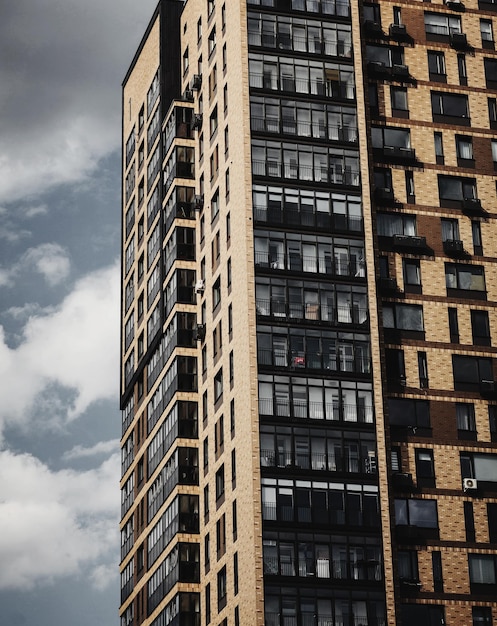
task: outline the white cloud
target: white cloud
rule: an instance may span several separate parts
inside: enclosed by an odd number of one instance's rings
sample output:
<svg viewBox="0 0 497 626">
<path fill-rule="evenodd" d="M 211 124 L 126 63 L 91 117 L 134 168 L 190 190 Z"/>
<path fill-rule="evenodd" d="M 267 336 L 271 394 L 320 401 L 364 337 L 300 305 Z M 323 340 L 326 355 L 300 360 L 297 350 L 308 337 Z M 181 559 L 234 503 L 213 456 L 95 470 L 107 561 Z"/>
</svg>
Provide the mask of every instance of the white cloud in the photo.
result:
<svg viewBox="0 0 497 626">
<path fill-rule="evenodd" d="M 92 457 L 97 455 L 113 453 L 119 450 L 119 440 L 101 441 L 91 447 L 84 447 L 80 445 L 76 445 L 70 450 L 63 455 L 64 460 L 71 460 Z"/>
<path fill-rule="evenodd" d="M 43 420 L 59 420 L 72 419 L 80 415 L 95 401 L 114 398 L 117 404 L 119 371 L 119 315 L 120 279 L 119 268 L 116 264 L 108 268 L 91 273 L 77 282 L 73 290 L 58 307 L 54 307 L 50 312 L 32 316 L 24 326 L 20 343 L 14 348 L 10 348 L 6 343 L 3 329 L 0 325 L 0 430 L 3 423 L 8 422 L 23 425 L 29 424 L 34 417 L 41 426 Z"/>
<path fill-rule="evenodd" d="M 103 588 L 103 571 L 110 575 L 118 552 L 118 526 L 119 492 L 116 486 L 116 478 L 119 474 L 119 455 L 115 454 L 104 462 L 100 467 L 84 472 L 65 470 L 54 472 L 33 456 L 26 454 L 17 455 L 3 450 L 0 454 L 0 474 L 2 478 L 0 485 L 0 562 L 9 566 L 0 568 L 0 590 L 24 590 L 49 584 L 61 577 L 74 576 L 84 573 L 90 577 L 96 587 Z M 118 572 L 114 566 L 114 577 Z"/>
<path fill-rule="evenodd" d="M 40 274 L 46 280 L 49 285 L 54 286 L 66 279 L 70 271 L 70 261 L 68 253 L 63 247 L 58 244 L 52 243 L 46 243 L 27 249 L 17 262 L 12 264 L 7 268 L 0 268 L 0 287 L 5 287 L 12 286 L 23 272 L 30 272 L 34 271 Z"/>
<path fill-rule="evenodd" d="M 8 203 L 28 196 L 35 197 L 61 184 L 73 183 L 88 178 L 101 158 L 118 148 L 120 141 L 121 82 L 141 36 L 156 4 L 156 0 L 87 0 L 83 3 L 76 0 L 46 0 L 34 3 L 30 0 L 18 0 L 2 4 L 0 25 L 0 83 L 2 87 L 0 98 L 2 143 L 0 147 L 0 201 Z"/>
</svg>

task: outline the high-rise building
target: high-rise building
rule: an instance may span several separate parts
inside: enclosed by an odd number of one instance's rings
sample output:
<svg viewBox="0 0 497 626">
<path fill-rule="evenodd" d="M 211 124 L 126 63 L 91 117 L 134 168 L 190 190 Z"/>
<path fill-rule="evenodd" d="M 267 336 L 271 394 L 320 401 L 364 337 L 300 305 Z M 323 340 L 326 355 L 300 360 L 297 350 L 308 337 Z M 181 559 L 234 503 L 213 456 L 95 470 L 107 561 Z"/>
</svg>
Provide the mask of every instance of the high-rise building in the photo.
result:
<svg viewBox="0 0 497 626">
<path fill-rule="evenodd" d="M 360 0 L 160 0 L 123 84 L 122 387 L 121 626 L 483 626 L 497 621 L 497 229 L 497 55 L 494 48 L 497 0 Z"/>
</svg>

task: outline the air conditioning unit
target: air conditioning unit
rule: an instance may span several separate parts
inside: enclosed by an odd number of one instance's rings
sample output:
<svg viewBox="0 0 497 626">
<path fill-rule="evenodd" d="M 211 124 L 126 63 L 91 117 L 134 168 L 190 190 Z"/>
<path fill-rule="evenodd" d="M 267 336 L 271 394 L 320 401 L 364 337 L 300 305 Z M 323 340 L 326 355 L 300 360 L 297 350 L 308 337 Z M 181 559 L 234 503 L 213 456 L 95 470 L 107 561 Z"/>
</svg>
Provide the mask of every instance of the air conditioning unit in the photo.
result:
<svg viewBox="0 0 497 626">
<path fill-rule="evenodd" d="M 464 478 L 463 481 L 463 488 L 464 492 L 477 490 L 478 486 L 477 484 L 477 480 L 474 478 Z"/>
<path fill-rule="evenodd" d="M 184 93 L 184 100 L 192 102 L 194 99 L 193 91 L 189 89 L 186 89 Z"/>
<path fill-rule="evenodd" d="M 196 337 L 197 341 L 202 341 L 205 339 L 206 333 L 206 328 L 205 324 L 198 324 L 196 330 Z"/>
<path fill-rule="evenodd" d="M 205 280 L 201 279 L 197 281 L 195 285 L 195 292 L 196 294 L 200 294 L 204 293 L 205 289 Z"/>
<path fill-rule="evenodd" d="M 203 115 L 200 113 L 198 113 L 193 115 L 192 123 L 191 126 L 192 130 L 196 130 L 194 129 L 200 130 L 202 126 L 203 119 Z"/>
<path fill-rule="evenodd" d="M 366 473 L 376 473 L 377 471 L 377 460 L 374 451 L 369 451 L 368 454 L 368 458 L 366 459 L 365 470 L 366 468 Z"/>
<path fill-rule="evenodd" d="M 204 195 L 202 194 L 198 194 L 194 196 L 193 204 L 193 208 L 198 211 L 199 211 L 203 208 L 204 204 Z"/>
<path fill-rule="evenodd" d="M 199 74 L 195 74 L 192 79 L 191 82 L 190 87 L 192 90 L 196 90 L 200 89 L 202 81 L 202 76 Z"/>
</svg>

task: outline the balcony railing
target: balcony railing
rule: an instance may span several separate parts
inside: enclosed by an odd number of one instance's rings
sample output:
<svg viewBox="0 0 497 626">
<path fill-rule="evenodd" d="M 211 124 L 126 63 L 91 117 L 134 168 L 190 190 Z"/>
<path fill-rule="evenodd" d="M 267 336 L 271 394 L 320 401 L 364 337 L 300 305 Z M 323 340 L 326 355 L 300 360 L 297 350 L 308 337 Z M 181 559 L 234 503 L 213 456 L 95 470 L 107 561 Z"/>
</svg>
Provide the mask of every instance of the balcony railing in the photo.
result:
<svg viewBox="0 0 497 626">
<path fill-rule="evenodd" d="M 342 126 L 323 123 L 316 123 L 291 119 L 285 119 L 281 120 L 268 117 L 261 117 L 251 116 L 251 127 L 253 131 L 280 134 L 296 135 L 300 137 L 309 137 L 347 143 L 357 143 L 358 139 L 358 132 L 356 127 L 352 126 Z"/>
<path fill-rule="evenodd" d="M 302 36 L 269 32 L 262 32 L 258 30 L 248 30 L 248 42 L 250 46 L 272 48 L 276 48 L 279 50 L 288 50 L 324 56 L 329 56 L 345 58 L 350 58 L 352 54 L 352 46 L 343 41 L 331 40 L 322 40 L 311 36 L 307 37 Z"/>
<path fill-rule="evenodd" d="M 356 457 L 346 457 L 344 454 L 336 455 L 321 453 L 296 454 L 290 451 L 283 451 L 272 449 L 261 449 L 260 454 L 260 459 L 261 467 L 284 468 L 290 467 L 297 469 L 336 472 L 371 474 L 376 473 L 372 471 L 372 465 L 368 455 L 359 455 Z"/>
<path fill-rule="evenodd" d="M 386 626 L 386 621 L 382 618 L 373 618 L 352 616 L 346 617 L 336 617 L 304 612 L 289 616 L 278 613 L 265 612 L 265 626 Z"/>
<path fill-rule="evenodd" d="M 262 366 L 279 367 L 288 368 L 292 370 L 324 370 L 336 372 L 347 372 L 359 374 L 370 374 L 370 358 L 366 355 L 358 355 L 347 357 L 311 351 L 288 352 L 284 351 L 258 348 L 258 365 Z"/>
<path fill-rule="evenodd" d="M 279 161 L 266 161 L 252 160 L 252 170 L 254 176 L 259 176 L 303 181 L 324 183 L 357 187 L 360 183 L 360 175 L 359 171 L 348 167 L 340 166 L 314 166 L 292 163 L 283 163 Z"/>
<path fill-rule="evenodd" d="M 320 303 L 304 304 L 288 303 L 280 301 L 262 299 L 258 298 L 256 301 L 256 308 L 257 314 L 264 317 L 279 318 L 289 318 L 301 320 L 318 321 L 323 321 L 333 324 L 353 324 L 360 325 L 365 324 L 368 320 L 368 308 L 343 306 L 331 307 Z"/>
<path fill-rule="evenodd" d="M 363 263 L 354 259 L 342 262 L 338 260 L 332 260 L 331 257 L 324 258 L 312 256 L 301 255 L 269 254 L 265 252 L 255 252 L 255 263 L 256 267 L 278 270 L 287 270 L 295 272 L 299 272 L 325 274 L 331 276 L 339 276 L 361 278 L 365 276 L 365 268 Z"/>
<path fill-rule="evenodd" d="M 354 423 L 373 423 L 373 407 L 369 405 L 364 405 L 340 403 L 315 402 L 295 399 L 292 400 L 279 397 L 273 398 L 259 398 L 259 415 L 270 416 L 287 417 L 307 419 L 322 419 L 336 421 L 342 421 Z"/>
<path fill-rule="evenodd" d="M 365 562 L 348 562 L 344 560 L 324 558 L 315 561 L 310 559 L 305 560 L 293 558 L 285 558 L 285 560 L 279 560 L 277 556 L 269 556 L 265 555 L 263 560 L 264 562 L 264 574 L 268 575 L 309 577 L 314 576 L 318 578 L 342 580 L 360 580 L 379 581 L 382 579 L 381 572 L 381 568 L 378 562 L 371 563 Z"/>
<path fill-rule="evenodd" d="M 282 77 L 269 73 L 261 74 L 250 72 L 250 88 L 271 90 L 310 95 L 314 95 L 327 98 L 351 100 L 355 100 L 355 87 L 351 84 L 344 82 L 332 81 L 309 80 L 304 78 Z"/>
<path fill-rule="evenodd" d="M 279 206 L 266 206 L 254 205 L 254 220 L 261 222 L 313 228 L 325 229 L 329 231 L 350 231 L 356 233 L 363 231 L 363 218 L 357 216 L 319 211 L 313 209 L 304 205 L 300 206 L 296 205 L 292 206 L 279 204 Z"/>
</svg>

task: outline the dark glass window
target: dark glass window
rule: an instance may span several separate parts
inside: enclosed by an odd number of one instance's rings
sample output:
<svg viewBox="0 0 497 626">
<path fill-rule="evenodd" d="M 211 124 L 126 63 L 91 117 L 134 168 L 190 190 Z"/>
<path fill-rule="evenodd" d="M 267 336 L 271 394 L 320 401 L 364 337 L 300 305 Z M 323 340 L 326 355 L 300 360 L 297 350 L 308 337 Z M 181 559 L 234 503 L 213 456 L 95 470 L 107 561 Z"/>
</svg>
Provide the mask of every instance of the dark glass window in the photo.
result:
<svg viewBox="0 0 497 626">
<path fill-rule="evenodd" d="M 434 588 L 435 592 L 439 592 L 443 591 L 443 576 L 442 563 L 441 552 L 435 549 L 432 553 L 432 568 Z"/>
<path fill-rule="evenodd" d="M 465 125 L 470 125 L 469 118 L 469 108 L 468 97 L 463 94 L 456 94 L 444 92 L 431 92 L 431 100 L 433 117 L 433 121 L 444 121 L 444 117 L 446 123 L 451 123 Z"/>
<path fill-rule="evenodd" d="M 416 471 L 418 486 L 431 487 L 435 486 L 435 475 L 433 449 L 416 449 L 415 453 Z"/>
<path fill-rule="evenodd" d="M 470 501 L 465 501 L 463 504 L 466 540 L 470 542 L 475 542 L 475 527 L 474 518 L 473 503 Z"/>
<path fill-rule="evenodd" d="M 489 539 L 491 543 L 497 543 L 497 503 L 487 503 L 487 518 L 489 535 Z"/>
<path fill-rule="evenodd" d="M 423 400 L 418 400 L 390 398 L 388 400 L 389 416 L 391 425 L 412 427 L 415 428 L 430 428 L 430 412 L 429 401 Z"/>
<path fill-rule="evenodd" d="M 398 572 L 400 580 L 408 582 L 415 582 L 419 581 L 418 560 L 416 550 L 400 550 L 397 554 Z"/>
<path fill-rule="evenodd" d="M 431 81 L 443 82 L 447 81 L 446 75 L 446 71 L 445 58 L 444 52 L 436 51 L 427 51 L 428 61 L 429 77 Z"/>
<path fill-rule="evenodd" d="M 491 607 L 472 607 L 472 626 L 492 626 L 492 611 Z"/>
<path fill-rule="evenodd" d="M 420 499 L 395 499 L 395 515 L 396 525 L 408 525 L 417 526 L 423 528 L 438 528 L 437 504 L 436 500 Z"/>
<path fill-rule="evenodd" d="M 471 320 L 473 344 L 478 345 L 484 345 L 491 346 L 489 319 L 488 311 L 478 310 L 471 310 Z"/>
<path fill-rule="evenodd" d="M 456 390 L 463 391 L 478 391 L 483 383 L 487 381 L 493 381 L 493 364 L 491 358 L 456 355 L 452 355 L 454 384 Z"/>
<path fill-rule="evenodd" d="M 486 83 L 487 88 L 494 90 L 497 88 L 497 59 L 493 58 L 484 58 L 484 67 Z"/>
</svg>

